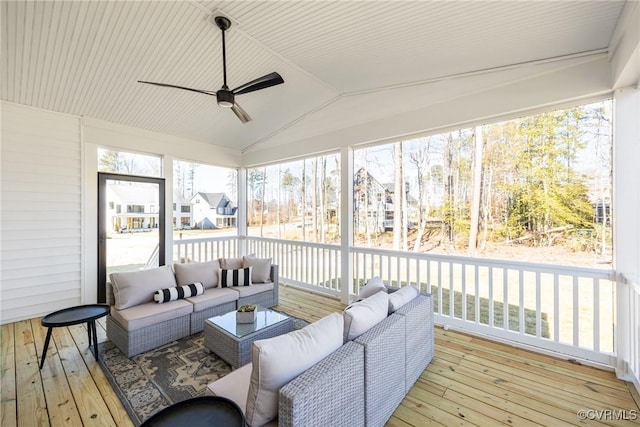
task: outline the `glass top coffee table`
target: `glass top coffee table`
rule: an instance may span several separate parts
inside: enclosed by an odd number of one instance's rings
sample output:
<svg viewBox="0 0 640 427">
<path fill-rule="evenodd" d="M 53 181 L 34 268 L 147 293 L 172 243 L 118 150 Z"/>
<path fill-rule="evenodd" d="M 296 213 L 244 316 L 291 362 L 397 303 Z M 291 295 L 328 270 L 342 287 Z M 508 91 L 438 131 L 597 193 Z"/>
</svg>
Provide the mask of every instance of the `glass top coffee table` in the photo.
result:
<svg viewBox="0 0 640 427">
<path fill-rule="evenodd" d="M 251 362 L 251 348 L 254 341 L 278 336 L 292 331 L 293 325 L 293 319 L 287 315 L 258 306 L 257 310 L 256 321 L 252 323 L 236 323 L 236 311 L 207 319 L 204 324 L 204 346 L 230 364 L 234 369 Z"/>
</svg>

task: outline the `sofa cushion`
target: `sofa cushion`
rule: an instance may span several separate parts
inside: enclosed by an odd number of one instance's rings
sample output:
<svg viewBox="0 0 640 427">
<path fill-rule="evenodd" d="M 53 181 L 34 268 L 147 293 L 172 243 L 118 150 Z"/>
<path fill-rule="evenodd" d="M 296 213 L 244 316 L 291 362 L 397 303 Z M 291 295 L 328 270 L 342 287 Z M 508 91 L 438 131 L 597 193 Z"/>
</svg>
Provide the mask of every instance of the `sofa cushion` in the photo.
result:
<svg viewBox="0 0 640 427">
<path fill-rule="evenodd" d="M 170 266 L 166 265 L 161 267 L 136 271 L 113 273 L 110 275 L 114 293 L 115 301 L 115 307 L 119 310 L 138 305 L 144 303 L 153 301 L 153 295 L 158 289 L 175 287 L 176 283 L 174 275 Z"/>
<path fill-rule="evenodd" d="M 401 307 L 418 296 L 419 292 L 418 288 L 414 286 L 405 286 L 397 291 L 389 294 L 389 314 L 394 312 Z"/>
<path fill-rule="evenodd" d="M 184 285 L 197 282 L 203 283 L 204 289 L 216 287 L 218 283 L 218 271 L 221 267 L 218 259 L 213 261 L 196 263 L 175 263 L 174 268 L 176 280 L 178 285 Z"/>
<path fill-rule="evenodd" d="M 240 298 L 258 294 L 263 292 L 270 291 L 274 290 L 274 285 L 273 281 L 268 283 L 260 284 L 254 284 L 251 286 L 242 286 L 230 288 L 238 292 Z"/>
<path fill-rule="evenodd" d="M 219 396 L 227 398 L 233 401 L 239 406 L 243 413 L 246 413 L 247 394 L 249 389 L 252 370 L 252 365 L 249 363 L 216 380 L 208 385 L 205 391 L 207 395 Z"/>
<path fill-rule="evenodd" d="M 356 338 L 387 317 L 389 306 L 389 295 L 384 292 L 378 292 L 361 301 L 353 303 L 346 308 L 343 313 L 344 321 L 344 342 L 350 341 Z"/>
<path fill-rule="evenodd" d="M 242 257 L 238 257 L 236 258 L 220 258 L 219 260 L 220 264 L 220 268 L 230 270 L 243 268 L 243 259 Z"/>
<path fill-rule="evenodd" d="M 185 300 L 179 300 L 164 304 L 158 304 L 154 302 L 150 302 L 141 304 L 118 311 L 115 307 L 111 307 L 111 315 L 125 330 L 132 331 L 186 315 L 188 315 L 193 312 L 193 305 Z"/>
<path fill-rule="evenodd" d="M 157 290 L 154 294 L 154 301 L 157 303 L 163 303 L 180 299 L 188 298 L 192 296 L 201 295 L 204 291 L 203 284 L 198 282 L 192 284 L 162 289 Z"/>
<path fill-rule="evenodd" d="M 218 270 L 219 278 L 218 282 L 219 287 L 225 288 L 235 286 L 252 286 L 251 277 L 252 267 L 248 267 L 246 268 L 235 269 L 231 270 L 223 269 Z"/>
<path fill-rule="evenodd" d="M 283 335 L 268 339 L 255 341 L 252 347 L 252 374 L 246 406 L 246 421 L 251 426 L 260 426 L 275 419 L 278 414 L 278 396 L 280 388 L 343 345 L 343 318 L 337 313 L 333 313 L 299 330 Z"/>
<path fill-rule="evenodd" d="M 270 275 L 271 271 L 271 258 L 259 258 L 248 256 L 244 256 L 242 266 L 243 268 L 251 266 L 253 268 L 251 278 L 252 283 L 266 283 L 271 281 Z"/>
<path fill-rule="evenodd" d="M 194 312 L 200 311 L 226 303 L 238 300 L 239 296 L 239 293 L 229 288 L 209 288 L 211 289 L 206 289 L 202 295 L 187 298 L 187 301 L 192 302 Z"/>
<path fill-rule="evenodd" d="M 387 289 L 384 284 L 381 278 L 376 276 L 368 280 L 365 285 L 360 291 L 358 295 L 358 299 L 365 299 L 381 291 L 386 293 Z"/>
</svg>

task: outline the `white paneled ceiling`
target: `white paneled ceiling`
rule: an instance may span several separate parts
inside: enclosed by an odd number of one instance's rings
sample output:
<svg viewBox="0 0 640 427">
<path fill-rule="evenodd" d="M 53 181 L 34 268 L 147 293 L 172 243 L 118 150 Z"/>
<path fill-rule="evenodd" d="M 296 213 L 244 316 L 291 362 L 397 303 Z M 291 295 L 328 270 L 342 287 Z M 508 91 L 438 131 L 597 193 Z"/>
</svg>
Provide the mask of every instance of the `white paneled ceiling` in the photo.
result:
<svg viewBox="0 0 640 427">
<path fill-rule="evenodd" d="M 412 110 L 478 90 L 477 84 L 490 86 L 538 74 L 559 60 L 606 55 L 624 1 L 510 1 L 488 2 L 444 1 L 153 1 L 1 1 L 1 96 L 3 100 L 143 128 L 240 150 L 290 143 L 353 125 Z M 220 31 L 209 20 L 216 11 L 227 15 L 235 22 L 227 34 L 228 81 L 231 88 L 275 70 L 283 76 L 285 84 L 240 96 L 236 99 L 254 120 L 244 125 L 229 110 L 218 107 L 214 97 L 190 92 L 138 84 L 136 80 L 148 80 L 215 91 L 223 84 Z M 471 84 L 464 82 L 468 75 L 482 75 Z"/>
</svg>

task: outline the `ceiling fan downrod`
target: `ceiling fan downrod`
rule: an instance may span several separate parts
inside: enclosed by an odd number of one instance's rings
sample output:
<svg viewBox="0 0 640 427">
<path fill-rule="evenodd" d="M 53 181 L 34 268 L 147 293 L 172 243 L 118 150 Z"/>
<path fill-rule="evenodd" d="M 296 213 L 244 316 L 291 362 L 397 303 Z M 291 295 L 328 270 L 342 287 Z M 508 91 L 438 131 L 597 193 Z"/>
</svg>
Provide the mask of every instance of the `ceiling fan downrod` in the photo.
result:
<svg viewBox="0 0 640 427">
<path fill-rule="evenodd" d="M 225 32 L 231 27 L 231 21 L 227 18 L 223 16 L 217 16 L 214 20 L 216 24 L 222 32 L 222 48 L 223 70 L 223 85 L 216 95 L 217 102 L 219 106 L 227 108 L 233 107 L 235 100 L 235 96 L 229 89 L 227 83 L 226 60 L 226 49 Z"/>
</svg>

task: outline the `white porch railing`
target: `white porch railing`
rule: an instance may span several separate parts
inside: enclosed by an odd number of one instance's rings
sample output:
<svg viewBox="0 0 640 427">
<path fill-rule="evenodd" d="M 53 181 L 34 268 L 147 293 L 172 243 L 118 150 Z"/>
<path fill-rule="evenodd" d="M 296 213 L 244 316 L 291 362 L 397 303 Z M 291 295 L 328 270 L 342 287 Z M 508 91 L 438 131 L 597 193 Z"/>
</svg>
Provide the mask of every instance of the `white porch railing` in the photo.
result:
<svg viewBox="0 0 640 427">
<path fill-rule="evenodd" d="M 435 321 L 439 324 L 531 346 L 613 366 L 615 306 L 615 282 L 613 272 L 608 270 L 506 261 L 360 248 L 352 248 L 355 282 L 361 284 L 374 275 L 382 277 L 385 282 L 402 286 L 408 284 L 419 285 L 422 291 L 431 292 L 434 296 Z"/>
<path fill-rule="evenodd" d="M 618 368 L 622 367 L 625 375 L 628 373 L 632 377 L 627 379 L 633 382 L 638 390 L 640 390 L 640 283 L 623 275 L 621 278 L 621 295 L 619 299 L 619 304 L 624 305 L 618 309 L 626 314 L 629 327 L 625 330 L 621 331 L 623 344 L 620 350 Z"/>
<path fill-rule="evenodd" d="M 333 296 L 340 296 L 342 284 L 347 284 L 351 297 L 357 295 L 360 286 L 373 276 L 379 276 L 389 284 L 400 286 L 411 284 L 433 294 L 436 323 L 510 342 L 516 342 L 543 350 L 614 366 L 614 337 L 616 290 L 613 272 L 609 270 L 527 263 L 352 247 L 350 251 L 354 277 L 347 281 L 341 279 L 341 254 L 339 245 L 324 244 L 247 236 L 244 253 L 252 253 L 259 257 L 271 257 L 279 267 L 281 281 Z M 194 261 L 204 261 L 224 256 L 229 257 L 238 256 L 239 239 L 235 237 L 174 241 L 174 260 L 185 258 Z"/>
<path fill-rule="evenodd" d="M 222 237 L 202 238 L 194 239 L 174 240 L 173 245 L 173 262 L 203 262 L 218 259 L 223 257 L 228 258 L 238 256 L 238 236 L 220 236 Z"/>
<path fill-rule="evenodd" d="M 341 265 L 340 260 L 340 245 L 335 245 L 267 238 L 248 236 L 247 241 L 247 253 L 254 254 L 259 257 L 271 257 L 274 263 L 278 264 L 280 278 L 298 286 L 313 290 L 318 292 L 335 296 L 339 296 L 340 290 Z"/>
</svg>

